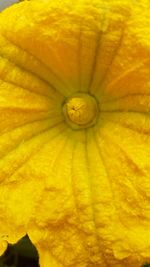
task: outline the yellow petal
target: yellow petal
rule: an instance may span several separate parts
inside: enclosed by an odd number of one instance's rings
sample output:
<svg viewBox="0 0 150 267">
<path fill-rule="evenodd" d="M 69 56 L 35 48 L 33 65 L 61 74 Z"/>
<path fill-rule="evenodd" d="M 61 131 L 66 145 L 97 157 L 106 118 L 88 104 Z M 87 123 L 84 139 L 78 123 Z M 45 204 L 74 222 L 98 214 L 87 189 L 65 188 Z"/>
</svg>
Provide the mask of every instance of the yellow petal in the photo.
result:
<svg viewBox="0 0 150 267">
<path fill-rule="evenodd" d="M 31 0 L 23 2 L 12 6 L 0 14 L 0 181 L 0 249 L 2 253 L 7 242 L 13 243 L 27 233 L 39 252 L 41 267 L 54 266 L 54 267 L 73 266 L 81 267 L 98 266 L 139 267 L 150 259 L 150 154 L 150 73 L 149 68 L 150 44 L 149 11 L 150 5 L 148 0 L 131 1 L 127 0 L 120 1 L 86 0 L 68 1 Z"/>
</svg>

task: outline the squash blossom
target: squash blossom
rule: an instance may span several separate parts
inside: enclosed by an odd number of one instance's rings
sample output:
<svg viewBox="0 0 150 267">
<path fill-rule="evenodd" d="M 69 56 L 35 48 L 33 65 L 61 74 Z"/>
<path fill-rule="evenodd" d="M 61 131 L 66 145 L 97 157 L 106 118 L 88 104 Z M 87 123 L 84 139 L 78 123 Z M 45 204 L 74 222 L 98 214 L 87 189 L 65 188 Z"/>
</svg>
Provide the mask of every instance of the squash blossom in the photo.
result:
<svg viewBox="0 0 150 267">
<path fill-rule="evenodd" d="M 150 25 L 150 0 L 74 0 L 35 0 L 20 2 L 3 11 L 0 15 L 0 248 L 1 254 L 6 248 L 8 243 L 15 243 L 27 233 L 29 237 L 38 250 L 40 267 L 138 267 L 145 263 L 150 261 Z"/>
</svg>

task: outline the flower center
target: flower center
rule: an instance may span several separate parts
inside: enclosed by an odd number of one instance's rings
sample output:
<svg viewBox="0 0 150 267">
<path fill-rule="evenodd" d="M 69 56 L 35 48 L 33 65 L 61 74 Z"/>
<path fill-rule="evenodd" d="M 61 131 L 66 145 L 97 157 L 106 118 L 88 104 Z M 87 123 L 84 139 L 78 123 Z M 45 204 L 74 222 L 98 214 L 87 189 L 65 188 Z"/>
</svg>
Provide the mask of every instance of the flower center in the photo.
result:
<svg viewBox="0 0 150 267">
<path fill-rule="evenodd" d="M 92 96 L 88 94 L 80 93 L 68 98 L 64 105 L 63 110 L 65 117 L 65 118 L 67 122 L 71 127 L 75 129 L 86 128 L 91 126 L 95 124 L 97 118 L 98 112 L 98 105 L 96 99 Z"/>
</svg>

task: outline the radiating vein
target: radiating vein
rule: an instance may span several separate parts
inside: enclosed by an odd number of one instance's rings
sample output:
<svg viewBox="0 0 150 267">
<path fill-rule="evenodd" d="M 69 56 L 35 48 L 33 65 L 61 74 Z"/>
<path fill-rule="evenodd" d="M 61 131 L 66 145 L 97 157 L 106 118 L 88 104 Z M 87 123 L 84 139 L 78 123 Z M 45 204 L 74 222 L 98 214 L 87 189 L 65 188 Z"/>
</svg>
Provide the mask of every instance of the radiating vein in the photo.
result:
<svg viewBox="0 0 150 267">
<path fill-rule="evenodd" d="M 134 131 L 132 134 L 129 129 L 125 129 L 123 126 L 115 127 L 115 124 L 112 122 L 106 122 L 107 126 L 103 127 L 103 129 L 101 129 L 101 136 L 105 137 L 106 138 L 108 137 L 110 141 L 110 144 L 114 142 L 117 144 L 118 142 L 118 145 L 116 145 L 116 151 L 119 145 L 120 147 L 120 151 L 122 148 L 122 152 L 121 155 L 127 154 L 126 155 L 126 159 L 128 159 L 128 163 L 127 166 L 130 165 L 131 169 L 139 175 L 147 175 L 148 169 L 149 154 L 149 149 L 148 144 L 149 146 L 149 140 L 147 137 L 145 138 L 137 133 L 137 135 Z M 144 161 L 143 159 L 144 156 Z"/>
<path fill-rule="evenodd" d="M 74 174 L 74 160 L 75 152 L 74 154 L 76 146 L 76 142 L 74 142 L 72 150 L 72 156 L 70 166 L 71 164 L 71 179 L 72 189 L 74 200 L 76 211 L 78 217 L 79 223 L 80 225 L 80 216 L 78 210 L 78 205 L 75 189 Z"/>
<path fill-rule="evenodd" d="M 39 119 L 34 119 L 33 121 L 29 121 L 22 124 L 22 123 L 21 121 L 19 125 L 12 128 L 8 130 L 7 129 L 2 132 L 0 130 L 0 137 L 1 137 L 9 133 L 11 133 L 16 130 L 20 128 L 23 130 L 22 128 L 26 127 L 27 126 L 31 126 L 29 125 L 33 126 L 31 125 L 38 122 L 41 122 L 49 120 L 49 116 L 47 117 L 46 117 Z M 62 121 L 61 119 L 60 123 Z"/>
<path fill-rule="evenodd" d="M 26 108 L 20 107 L 9 107 L 5 106 L 7 107 L 0 107 L 1 116 L 2 116 L 2 112 L 5 111 L 11 112 L 10 111 L 12 112 L 15 111 L 13 112 L 17 111 L 18 113 L 21 112 L 26 112 L 26 113 L 30 112 L 31 114 L 35 112 L 39 113 L 42 112 L 47 114 L 48 112 L 48 111 L 43 109 L 33 108 L 32 107 L 30 108 L 24 107 Z"/>
<path fill-rule="evenodd" d="M 110 174 L 107 166 L 103 155 L 102 153 L 102 149 L 99 144 L 99 141 L 97 137 L 98 133 L 97 132 L 93 132 L 93 135 L 96 147 L 97 147 L 99 155 L 102 161 L 105 171 L 107 175 L 107 179 L 109 183 L 112 195 L 113 201 L 113 205 L 115 208 L 116 214 L 120 220 L 121 221 L 122 221 L 118 212 L 118 203 L 117 205 L 118 199 L 117 201 L 116 196 L 113 188 L 112 177 L 111 179 Z M 100 138 L 102 138 L 102 136 L 103 135 L 99 134 Z"/>
<path fill-rule="evenodd" d="M 107 139 L 108 137 L 110 141 L 111 139 L 111 143 L 114 144 L 114 145 L 117 149 L 118 147 L 120 151 L 124 158 L 128 164 L 126 165 L 130 166 L 130 168 L 134 171 L 136 171 L 136 175 L 137 174 L 141 176 L 142 174 L 142 176 L 146 174 L 145 173 L 142 169 L 143 168 L 140 168 L 138 164 L 135 163 L 131 157 L 129 157 L 129 156 L 125 150 L 125 149 L 120 146 L 118 142 L 114 141 L 114 140 L 109 134 L 108 132 L 107 136 L 105 132 L 105 136 Z"/>
<path fill-rule="evenodd" d="M 34 134 L 28 138 L 24 139 L 23 142 L 24 143 L 19 143 L 17 146 L 13 147 L 14 148 L 10 150 L 9 153 L 11 153 L 16 150 L 16 149 L 20 147 L 20 145 L 25 145 L 28 141 L 32 140 L 33 142 L 33 139 L 37 138 L 38 136 L 44 134 L 48 131 L 49 131 L 54 128 L 56 128 L 62 123 L 57 123 L 52 126 L 48 126 L 46 129 L 39 131 L 40 132 Z M 0 160 L 4 159 L 8 154 L 7 151 L 1 158 L 0 156 Z"/>
<path fill-rule="evenodd" d="M 14 61 L 11 61 L 8 57 L 4 57 L 0 52 L 0 58 L 1 58 L 8 61 L 12 66 L 13 66 L 13 65 L 19 69 L 24 72 L 29 73 L 30 76 L 32 74 L 34 78 L 40 79 L 43 83 L 47 84 L 47 86 L 48 86 L 50 90 L 54 88 L 51 88 L 49 83 L 44 79 L 42 78 L 37 74 L 33 72 L 18 64 Z M 43 97 L 49 98 L 52 99 L 52 97 L 51 97 L 47 94 L 43 94 L 37 91 L 35 91 L 29 88 L 22 86 L 21 87 L 22 89 L 23 87 L 23 89 L 35 94 L 40 95 Z M 19 87 L 21 86 L 18 84 L 17 84 L 13 81 L 8 81 L 8 80 L 4 78 L 2 79 L 1 80 L 6 82 L 17 86 L 18 87 Z"/>
<path fill-rule="evenodd" d="M 115 48 L 111 56 L 111 59 L 109 63 L 108 67 L 107 67 L 103 77 L 100 82 L 99 86 L 100 88 L 103 84 L 112 66 L 114 60 L 117 56 L 119 52 L 123 41 L 124 36 L 125 24 L 124 26 L 121 30 L 120 39 L 119 37 L 118 43 Z"/>
<path fill-rule="evenodd" d="M 131 113 L 135 114 L 133 113 L 138 114 L 143 114 L 145 116 L 150 116 L 150 111 L 145 112 L 147 111 L 140 111 L 130 110 L 126 109 L 128 110 L 119 109 L 111 110 L 107 110 L 101 109 L 101 105 L 100 108 L 101 112 L 108 113 L 119 113 L 117 112 L 124 113 L 129 113 L 129 114 Z"/>
<path fill-rule="evenodd" d="M 103 16 L 102 29 L 101 28 L 97 34 L 96 46 L 95 46 L 93 59 L 91 71 L 91 74 L 89 82 L 88 89 L 87 91 L 90 92 L 91 90 L 92 85 L 94 78 L 97 66 L 97 62 L 99 58 L 101 51 L 101 41 L 103 37 L 103 29 L 102 31 L 105 22 L 105 18 L 106 19 L 104 15 L 105 15 L 105 12 L 103 12 Z"/>
<path fill-rule="evenodd" d="M 96 213 L 94 205 L 93 195 L 94 193 L 91 179 L 94 179 L 91 176 L 90 165 L 88 153 L 89 153 L 88 148 L 88 141 L 89 143 L 88 136 L 88 131 L 85 130 L 85 155 L 86 165 L 88 172 L 88 183 L 90 192 L 90 196 L 92 211 L 93 212 L 92 215 L 95 228 L 95 232 L 98 246 L 99 250 L 99 252 L 101 256 L 103 259 L 104 264 L 108 264 L 107 263 L 107 260 L 105 256 L 101 250 L 100 252 L 100 242 L 99 235 L 97 229 L 98 226 L 96 220 Z M 103 265 L 105 266 L 107 265 Z"/>
<path fill-rule="evenodd" d="M 123 159 L 122 163 L 122 165 L 120 161 L 120 169 L 122 169 L 122 180 L 118 181 L 115 182 L 121 185 L 120 186 L 126 185 L 126 179 L 128 182 L 128 186 L 129 184 L 132 191 L 132 196 L 134 200 L 134 197 L 136 201 L 138 199 L 140 200 L 140 196 L 142 201 L 142 197 L 143 193 L 139 195 L 138 194 L 137 178 L 140 177 L 146 177 L 147 175 L 133 160 L 128 156 L 126 152 L 117 142 L 113 140 L 112 136 L 109 135 L 111 134 L 106 134 L 105 132 L 105 136 L 106 140 L 109 140 L 110 142 L 115 148 L 116 154 L 118 150 L 120 151 L 121 159 Z M 123 164 L 126 164 L 126 167 L 131 171 L 129 175 L 126 169 L 123 175 L 123 172 L 124 168 Z M 141 207 L 140 202 L 139 200 L 136 204 L 136 208 L 137 206 L 141 211 Z M 104 138 L 102 132 L 100 136 Z M 116 161 L 119 160 L 120 156 L 119 158 L 116 158 Z M 124 224 L 123 220 L 121 219 L 120 219 L 123 224 Z M 109 145 L 109 142 L 106 144 Z M 114 157 L 113 153 L 112 156 Z M 107 169 L 108 171 L 108 166 Z M 120 171 L 119 169 L 118 172 Z M 128 205 L 128 202 L 127 203 Z"/>
<path fill-rule="evenodd" d="M 85 234 L 83 223 L 85 223 L 81 220 L 80 215 L 81 217 L 80 212 L 82 212 L 83 212 L 81 208 L 81 211 L 80 210 L 78 201 L 77 197 L 78 195 L 78 191 L 77 193 L 75 183 L 76 185 L 77 181 L 75 181 L 76 177 L 75 166 L 76 168 L 74 161 L 76 146 L 77 145 L 75 141 L 73 142 L 72 151 L 72 155 L 70 164 L 71 166 L 71 178 L 72 192 L 74 200 L 75 208 L 77 216 L 78 223 L 76 227 L 77 227 L 78 231 L 81 233 L 83 232 Z M 84 236 L 81 236 L 81 242 L 83 243 L 83 247 L 87 249 L 86 239 L 82 238 Z"/>
<path fill-rule="evenodd" d="M 131 74 L 131 73 L 136 71 L 139 67 L 143 67 L 144 65 L 145 64 L 149 62 L 150 62 L 149 56 L 148 58 L 147 58 L 141 62 L 139 62 L 134 65 L 132 65 L 132 67 L 128 69 L 124 72 L 122 73 L 118 76 L 117 77 L 116 79 L 112 80 L 112 81 L 108 86 L 109 89 L 114 86 L 118 84 L 117 83 L 123 79 L 127 79 L 127 76 Z"/>
<path fill-rule="evenodd" d="M 16 46 L 22 51 L 24 52 L 24 51 L 31 56 L 42 65 L 47 69 L 48 69 L 51 74 L 58 80 L 62 83 L 60 84 L 64 84 L 65 86 L 66 87 L 67 87 L 66 83 L 60 79 L 60 77 L 54 73 L 52 69 L 51 70 L 50 66 L 47 66 L 46 63 L 43 62 L 37 57 L 30 52 L 28 51 L 24 48 L 20 47 L 20 45 L 16 44 L 13 40 L 12 42 L 12 37 L 10 40 L 10 35 L 8 38 L 8 34 L 6 37 L 6 34 L 2 36 L 9 42 Z M 54 85 L 50 83 L 51 82 L 47 80 L 48 84 L 58 93 L 62 95 L 62 94 L 58 88 L 54 88 L 56 87 Z"/>
<path fill-rule="evenodd" d="M 107 103 L 111 103 L 116 101 L 130 97 L 139 96 L 140 97 L 144 96 L 145 97 L 150 96 L 150 94 L 146 93 L 141 94 L 143 93 L 132 93 L 134 94 L 130 93 L 119 97 L 112 98 L 110 101 L 110 99 L 108 100 L 104 100 L 104 102 L 102 97 L 101 102 L 101 104 Z M 111 97 L 113 97 L 112 95 Z M 111 96 L 111 93 L 110 94 Z"/>
<path fill-rule="evenodd" d="M 107 121 L 117 125 L 119 125 L 130 130 L 135 132 L 141 135 L 144 135 L 142 134 L 147 135 L 149 136 L 150 134 L 150 130 L 147 130 L 139 129 L 133 125 L 132 126 L 132 127 L 126 123 L 118 121 L 119 122 L 112 120 L 114 119 L 110 120 L 112 119 L 107 119 Z"/>
<path fill-rule="evenodd" d="M 38 149 L 32 151 L 34 152 L 30 154 L 24 161 L 19 164 L 13 173 L 9 173 L 9 175 L 5 178 L 9 179 L 21 169 L 23 168 L 26 163 L 27 165 L 28 160 L 29 161 L 38 153 L 47 145 L 51 142 L 55 140 L 55 138 L 56 138 L 60 135 L 62 134 L 65 129 L 55 135 L 52 139 L 51 137 L 49 141 L 48 140 L 44 140 L 47 142 L 42 143 L 42 147 L 41 145 Z M 42 131 L 41 133 L 43 133 Z M 37 135 L 39 135 L 38 133 Z M 64 148 L 64 145 L 63 146 Z M 62 151 L 62 148 L 61 149 Z"/>
<path fill-rule="evenodd" d="M 8 61 L 10 65 L 11 63 L 11 68 L 10 72 L 8 72 L 5 76 L 0 77 L 1 80 L 5 82 L 21 88 L 22 88 L 27 91 L 31 92 L 33 95 L 33 93 L 41 96 L 44 97 L 52 99 L 54 99 L 47 94 L 44 94 L 32 89 L 28 88 L 23 85 L 24 83 L 24 79 L 23 81 L 24 76 L 23 76 L 21 85 L 18 83 L 14 81 L 16 80 L 12 80 L 12 78 L 7 77 L 7 74 L 11 73 L 11 70 L 13 70 L 13 66 L 15 66 L 20 72 L 20 69 L 23 73 L 23 75 L 29 73 L 30 77 L 31 80 L 31 74 L 33 73 L 29 72 L 27 73 L 24 69 L 19 66 L 15 65 L 14 62 L 9 62 L 11 61 L 3 57 L 3 59 L 6 63 L 7 65 L 8 63 L 7 64 Z M 54 89 L 50 87 L 51 85 L 47 83 L 47 84 L 49 88 L 49 90 Z M 45 80 L 43 84 L 46 85 Z M 35 78 L 36 78 L 36 76 L 32 76 Z M 42 82 L 41 78 L 40 81 L 41 82 Z M 1 55 L 0 57 L 2 58 Z M 36 82 L 38 81 L 37 79 Z M 42 88 L 42 83 L 41 86 Z M 0 75 L 1 76 L 1 73 Z M 29 86 L 30 88 L 30 85 Z"/>
<path fill-rule="evenodd" d="M 81 88 L 82 90 L 81 85 L 81 59 L 82 61 L 81 57 L 82 45 L 81 34 L 82 36 L 82 23 L 80 20 L 79 27 L 80 25 L 79 31 L 78 46 L 77 61 L 78 59 L 78 75 L 79 87 L 79 91 L 82 91 Z"/>
</svg>

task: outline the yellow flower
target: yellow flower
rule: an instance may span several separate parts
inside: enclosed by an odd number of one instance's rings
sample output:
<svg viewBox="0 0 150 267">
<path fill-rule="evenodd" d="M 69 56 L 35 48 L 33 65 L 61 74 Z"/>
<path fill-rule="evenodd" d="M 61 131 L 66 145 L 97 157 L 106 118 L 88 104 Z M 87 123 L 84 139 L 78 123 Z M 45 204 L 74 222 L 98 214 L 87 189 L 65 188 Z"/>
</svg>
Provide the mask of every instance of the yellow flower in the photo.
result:
<svg viewBox="0 0 150 267">
<path fill-rule="evenodd" d="M 150 58 L 150 5 L 148 0 L 135 1 L 131 0 L 78 0 L 74 1 L 68 0 L 37 0 L 22 2 L 11 7 L 0 14 L 0 170 L 0 228 L 1 252 L 6 248 L 6 242 L 14 243 L 27 233 L 39 252 L 41 267 L 95 267 L 115 266 L 120 267 L 137 267 L 150 260 Z"/>
</svg>

